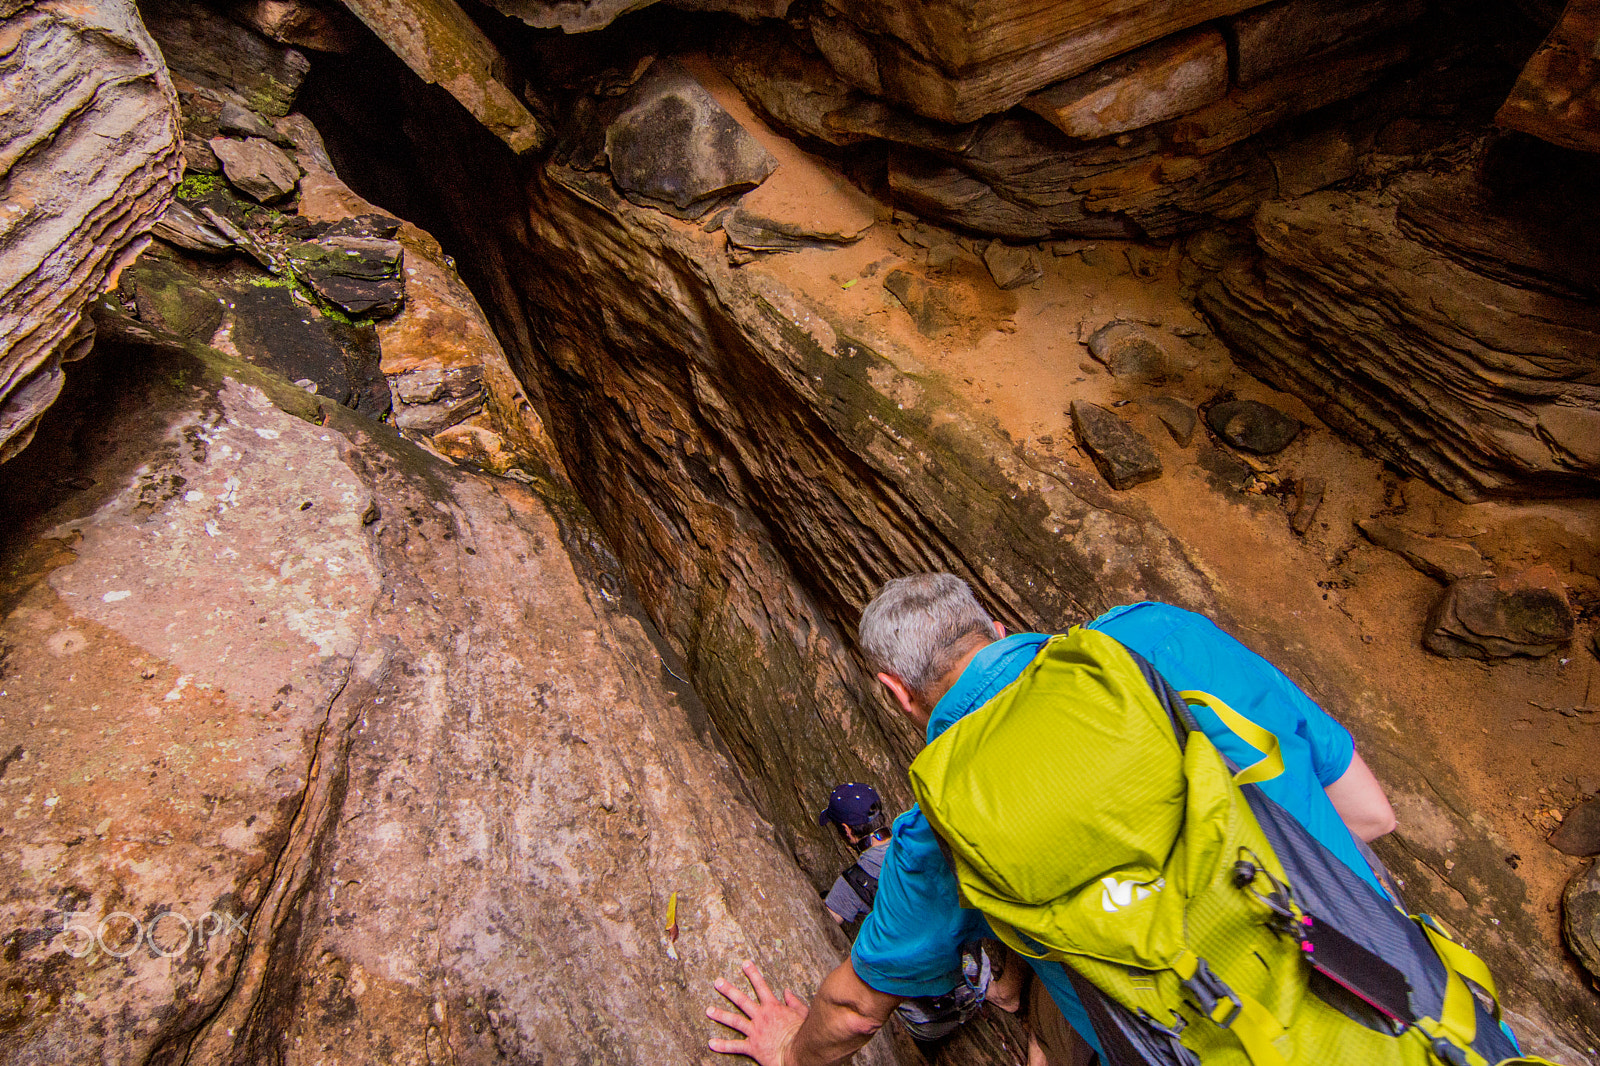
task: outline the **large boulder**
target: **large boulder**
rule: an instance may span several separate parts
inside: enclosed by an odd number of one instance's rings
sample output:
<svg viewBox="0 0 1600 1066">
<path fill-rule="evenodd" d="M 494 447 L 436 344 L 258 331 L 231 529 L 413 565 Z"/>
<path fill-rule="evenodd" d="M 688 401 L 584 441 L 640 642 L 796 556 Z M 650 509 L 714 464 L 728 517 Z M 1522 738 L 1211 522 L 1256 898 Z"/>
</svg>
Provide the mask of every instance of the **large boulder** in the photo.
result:
<svg viewBox="0 0 1600 1066">
<path fill-rule="evenodd" d="M 211 350 L 163 336 L 110 310 L 75 400 L 105 414 L 97 434 L 50 422 L 24 458 L 0 471 L 6 499 L 30 502 L 7 531 L 7 705 L 39 708 L 0 721 L 7 827 L 0 849 L 0 921 L 8 951 L 5 1061 L 197 1062 L 534 1059 L 635 1064 L 702 1059 L 710 981 L 754 957 L 780 982 L 809 988 L 838 960 L 842 943 L 812 890 L 752 808 L 690 693 L 669 686 L 678 666 L 625 604 L 618 575 L 599 543 L 582 511 L 541 489 L 455 470 L 371 422 Z M 674 898 L 679 935 L 666 933 Z"/>
<path fill-rule="evenodd" d="M 1600 362 L 1600 277 L 1586 248 L 1600 221 L 1582 199 L 1497 196 L 1471 178 L 1416 174 L 1379 193 L 1320 193 L 1263 207 L 1253 222 L 1260 258 L 1239 261 L 1202 286 L 1198 301 L 1246 366 L 1305 400 L 1322 419 L 1396 464 L 1465 499 L 1591 492 L 1600 481 Z"/>
<path fill-rule="evenodd" d="M 1453 582 L 1430 613 L 1424 644 L 1429 650 L 1444 657 L 1468 657 L 1484 659 L 1547 655 L 1568 643 L 1574 632 L 1574 615 L 1559 579 L 1550 567 L 1541 565 L 1521 574 L 1502 578 L 1473 576 Z"/>
<path fill-rule="evenodd" d="M 22 2 L 4 6 L 6 44 L 0 66 L 0 214 L 6 221 L 0 236 L 0 463 L 23 449 L 64 383 L 62 363 L 82 355 L 89 341 L 82 311 L 138 250 L 138 242 L 162 212 L 180 175 L 177 99 L 160 54 L 130 0 L 98 0 L 86 3 Z"/>
<path fill-rule="evenodd" d="M 1594 980 L 1600 980 L 1600 863 L 1592 863 L 1574 873 L 1563 894 L 1563 930 L 1567 944 Z"/>
<path fill-rule="evenodd" d="M 605 149 L 612 176 L 625 192 L 691 217 L 702 213 L 724 196 L 754 188 L 767 178 L 778 165 L 772 155 L 713 98 L 694 76 L 673 60 L 658 60 L 628 95 L 624 109 L 605 131 Z"/>
</svg>

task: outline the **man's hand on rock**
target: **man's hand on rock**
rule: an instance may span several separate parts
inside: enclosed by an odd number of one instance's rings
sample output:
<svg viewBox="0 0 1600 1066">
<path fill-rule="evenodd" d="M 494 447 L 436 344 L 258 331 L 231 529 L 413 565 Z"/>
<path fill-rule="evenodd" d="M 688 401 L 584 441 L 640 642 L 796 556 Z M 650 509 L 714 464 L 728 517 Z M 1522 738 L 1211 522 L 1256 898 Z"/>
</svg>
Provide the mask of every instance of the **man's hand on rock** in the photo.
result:
<svg viewBox="0 0 1600 1066">
<path fill-rule="evenodd" d="M 791 1066 L 790 1050 L 795 1036 L 809 1011 L 808 1004 L 786 989 L 781 999 L 775 995 L 754 963 L 747 960 L 741 967 L 756 994 L 753 1000 L 730 982 L 720 979 L 714 982 L 714 988 L 736 1007 L 737 1012 L 708 1007 L 707 1016 L 713 1020 L 743 1033 L 745 1039 L 711 1039 L 707 1045 L 714 1052 L 746 1055 L 765 1066 Z"/>
</svg>

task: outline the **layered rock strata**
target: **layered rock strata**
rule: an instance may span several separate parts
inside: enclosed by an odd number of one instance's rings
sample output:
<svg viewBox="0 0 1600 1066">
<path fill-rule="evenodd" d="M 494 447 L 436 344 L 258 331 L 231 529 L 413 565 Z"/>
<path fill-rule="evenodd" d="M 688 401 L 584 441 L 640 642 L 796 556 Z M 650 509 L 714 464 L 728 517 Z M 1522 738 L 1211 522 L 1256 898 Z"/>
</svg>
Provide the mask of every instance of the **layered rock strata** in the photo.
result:
<svg viewBox="0 0 1600 1066">
<path fill-rule="evenodd" d="M 179 179 L 177 99 L 162 60 L 131 2 L 117 0 L 80 4 L 23 1 L 1 5 L 6 44 L 0 55 L 0 333 L 0 463 L 12 457 L 29 442 L 39 419 L 63 387 L 62 363 L 84 355 L 90 336 L 82 311 L 135 253 Z"/>
<path fill-rule="evenodd" d="M 1311 404 L 1324 419 L 1398 466 L 1431 480 L 1463 499 L 1593 491 L 1600 474 L 1600 329 L 1595 271 L 1571 237 L 1594 222 L 1526 199 L 1496 197 L 1473 178 L 1418 175 L 1406 177 L 1382 193 L 1323 193 L 1261 208 L 1253 224 L 1260 257 L 1233 263 L 1199 290 L 1199 303 L 1250 368 Z"/>
</svg>

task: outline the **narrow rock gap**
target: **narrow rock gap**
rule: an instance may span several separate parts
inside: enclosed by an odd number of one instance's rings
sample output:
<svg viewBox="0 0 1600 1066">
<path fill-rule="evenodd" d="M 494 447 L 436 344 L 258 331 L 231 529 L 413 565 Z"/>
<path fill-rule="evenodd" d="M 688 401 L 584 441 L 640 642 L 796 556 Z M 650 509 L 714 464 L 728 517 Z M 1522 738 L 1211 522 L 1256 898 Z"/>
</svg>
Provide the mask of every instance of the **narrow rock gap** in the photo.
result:
<svg viewBox="0 0 1600 1066">
<path fill-rule="evenodd" d="M 1574 24 L 1540 3 L 1219 2 L 1105 43 L 1069 4 L 983 23 L 954 39 L 910 0 L 843 11 L 807 1 L 697 0 L 706 11 L 474 1 L 419 30 L 362 0 L 273 4 L 146 0 L 142 12 L 175 80 L 180 142 L 148 137 L 149 174 L 189 168 L 150 248 L 93 307 L 94 349 L 64 314 L 27 387 L 3 396 L 0 485 L 33 497 L 5 552 L 0 680 L 43 709 L 0 715 L 8 790 L 67 760 L 86 767 L 40 809 L 20 800 L 14 820 L 45 898 L 21 897 L 7 949 L 24 964 L 0 1011 L 42 1055 L 67 1056 L 106 1003 L 151 1024 L 105 1038 L 127 1054 L 219 1062 L 317 1057 L 632 1062 L 701 1055 L 700 989 L 745 955 L 806 991 L 846 946 L 816 901 L 847 855 L 814 814 L 833 783 L 870 780 L 898 810 L 918 736 L 880 697 L 853 644 L 856 616 L 882 580 L 916 569 L 958 571 L 1012 629 L 1060 629 L 1119 603 L 1153 597 L 1203 612 L 1282 665 L 1351 727 L 1400 811 L 1400 837 L 1379 847 L 1423 902 L 1465 929 L 1502 978 L 1517 1027 L 1559 1060 L 1600 1028 L 1582 970 L 1585 869 L 1546 831 L 1594 791 L 1593 655 L 1600 604 L 1600 454 L 1594 130 L 1548 110 Z M 245 998 L 236 955 L 134 959 L 132 993 L 23 928 L 66 907 L 260 904 L 262 839 L 280 832 L 306 758 L 305 706 L 369 636 L 396 648 L 392 680 L 352 724 L 348 778 L 304 890 Z M 993 1013 L 935 1054 L 935 1062 L 1014 1062 L 1016 1024 Z M 179 872 L 119 881 L 107 856 L 116 848 Z M 901 1032 L 862 1061 L 921 1061 Z M 116 249 L 83 248 L 85 293 Z"/>
</svg>

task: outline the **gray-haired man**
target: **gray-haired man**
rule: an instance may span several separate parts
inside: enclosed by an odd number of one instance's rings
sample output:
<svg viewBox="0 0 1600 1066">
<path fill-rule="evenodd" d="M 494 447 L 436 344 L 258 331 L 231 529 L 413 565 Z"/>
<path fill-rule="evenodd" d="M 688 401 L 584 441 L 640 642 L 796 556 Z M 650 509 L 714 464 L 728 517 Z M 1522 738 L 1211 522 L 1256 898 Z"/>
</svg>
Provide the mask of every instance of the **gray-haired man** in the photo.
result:
<svg viewBox="0 0 1600 1066">
<path fill-rule="evenodd" d="M 713 1051 L 750 1055 L 766 1066 L 826 1066 L 844 1061 L 869 1040 L 902 999 L 952 987 L 962 942 L 991 935 L 981 913 L 960 907 L 956 880 L 926 819 L 915 806 L 894 823 L 895 843 L 880 873 L 877 899 L 858 936 L 850 958 L 825 979 L 809 1007 L 787 990 L 779 1000 L 751 962 L 742 967 L 757 994 L 753 999 L 723 979 L 714 985 L 739 1011 L 710 1008 L 708 1016 L 743 1033 L 745 1039 L 709 1041 Z M 1350 736 L 1279 671 L 1200 616 L 1164 604 L 1141 603 L 1111 610 L 1085 626 L 1103 631 L 1148 660 L 1177 688 L 1207 690 L 1280 738 L 1285 772 L 1260 787 L 1358 875 L 1373 877 L 1353 839 L 1371 840 L 1395 828 L 1394 816 L 1381 787 L 1355 751 Z M 1041 633 L 1006 636 L 960 579 L 948 574 L 919 574 L 889 582 L 862 614 L 860 643 L 896 704 L 933 739 L 1015 680 L 1049 638 Z M 1076 1057 L 1082 1062 L 1100 1042 L 1060 963 L 1032 963 L 1037 978 L 1086 1045 Z M 1201 728 L 1227 757 L 1244 766 L 1260 756 L 1204 708 L 1195 709 Z"/>
</svg>

